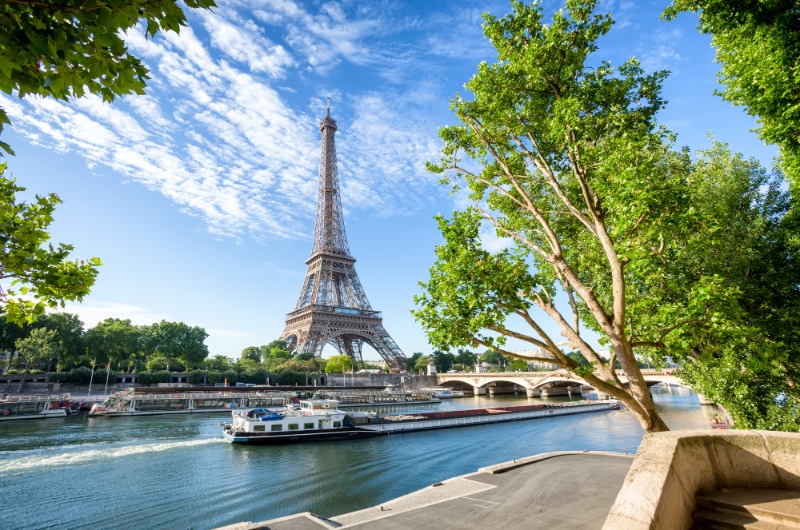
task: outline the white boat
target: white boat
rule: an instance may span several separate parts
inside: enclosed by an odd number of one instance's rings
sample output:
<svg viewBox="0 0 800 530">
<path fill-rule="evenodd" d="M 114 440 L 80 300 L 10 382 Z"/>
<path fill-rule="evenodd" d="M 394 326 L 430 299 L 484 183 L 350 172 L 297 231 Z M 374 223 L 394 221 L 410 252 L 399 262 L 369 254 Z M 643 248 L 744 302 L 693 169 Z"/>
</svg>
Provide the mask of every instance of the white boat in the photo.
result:
<svg viewBox="0 0 800 530">
<path fill-rule="evenodd" d="M 448 388 L 442 387 L 430 387 L 421 389 L 424 392 L 429 392 L 432 398 L 445 399 L 450 399 L 466 397 L 465 396 L 464 392 L 459 390 L 453 390 Z"/>
<path fill-rule="evenodd" d="M 63 396 L 29 396 L 8 397 L 0 400 L 0 421 L 11 421 L 33 419 L 62 418 L 78 410 L 78 403 L 70 400 L 69 395 Z"/>
<path fill-rule="evenodd" d="M 243 410 L 233 410 L 232 415 L 232 423 L 223 423 L 223 435 L 226 441 L 233 443 L 271 444 L 375 436 L 375 432 L 349 425 L 345 418 L 347 413 L 338 408 L 338 401 L 327 399 L 312 399 L 308 400 L 300 400 L 299 405 L 291 405 L 281 408 L 270 408 L 262 407 Z"/>
</svg>

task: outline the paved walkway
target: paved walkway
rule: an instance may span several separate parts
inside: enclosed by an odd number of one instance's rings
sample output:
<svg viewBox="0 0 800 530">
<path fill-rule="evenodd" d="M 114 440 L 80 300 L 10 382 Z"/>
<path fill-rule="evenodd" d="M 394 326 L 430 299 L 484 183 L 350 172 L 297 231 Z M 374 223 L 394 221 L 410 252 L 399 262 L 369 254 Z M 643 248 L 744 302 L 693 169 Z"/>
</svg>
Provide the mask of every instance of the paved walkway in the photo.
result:
<svg viewBox="0 0 800 530">
<path fill-rule="evenodd" d="M 521 530 L 547 529 L 552 530 L 601 529 L 633 460 L 633 455 L 593 452 L 544 454 L 481 469 L 476 473 L 453 478 L 374 507 L 326 519 L 305 513 L 259 523 L 244 523 L 228 526 L 223 530 L 314 530 L 338 528 L 389 530 L 412 529 L 459 530 L 486 529 Z"/>
</svg>

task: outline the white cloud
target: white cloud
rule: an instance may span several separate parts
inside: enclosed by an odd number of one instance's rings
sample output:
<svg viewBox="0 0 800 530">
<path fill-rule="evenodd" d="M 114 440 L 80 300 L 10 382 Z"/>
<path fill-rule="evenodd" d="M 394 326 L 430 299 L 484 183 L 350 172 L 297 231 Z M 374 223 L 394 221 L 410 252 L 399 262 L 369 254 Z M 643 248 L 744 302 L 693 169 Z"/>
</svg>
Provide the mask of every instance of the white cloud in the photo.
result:
<svg viewBox="0 0 800 530">
<path fill-rule="evenodd" d="M 133 325 L 147 325 L 167 319 L 168 317 L 144 307 L 116 302 L 107 302 L 96 300 L 92 300 L 81 303 L 67 303 L 62 311 L 77 315 L 84 324 L 85 330 L 94 327 L 100 322 L 109 318 L 115 318 L 124 320 L 129 319 Z"/>
<path fill-rule="evenodd" d="M 295 62 L 347 61 L 366 65 L 384 78 L 407 59 L 385 60 L 392 55 L 378 41 L 387 33 L 395 30 L 378 7 L 326 4 L 316 14 L 305 11 L 306 5 L 287 1 L 264 4 L 238 0 L 214 12 L 189 12 L 190 21 L 200 23 L 149 40 L 138 30 L 130 30 L 125 39 L 132 53 L 142 58 L 152 73 L 147 96 L 122 98 L 110 105 L 93 96 L 67 103 L 46 99 L 27 98 L 22 103 L 0 94 L 0 105 L 7 110 L 16 132 L 37 145 L 82 156 L 90 168 L 107 168 L 172 200 L 182 211 L 203 221 L 211 234 L 225 237 L 267 239 L 309 238 L 313 229 L 319 158 L 318 121 L 324 111 L 324 100 L 315 95 L 302 100 L 287 85 L 301 87 L 305 82 Z M 413 212 L 432 199 L 436 179 L 426 173 L 423 163 L 436 158 L 440 145 L 427 107 L 436 88 L 420 80 L 390 94 L 342 94 L 337 88 L 321 92 L 335 97 L 334 108 L 354 109 L 354 117 L 343 124 L 337 138 L 343 199 L 347 209 L 368 209 L 387 216 Z M 264 23 L 280 25 L 277 31 Z"/>
</svg>

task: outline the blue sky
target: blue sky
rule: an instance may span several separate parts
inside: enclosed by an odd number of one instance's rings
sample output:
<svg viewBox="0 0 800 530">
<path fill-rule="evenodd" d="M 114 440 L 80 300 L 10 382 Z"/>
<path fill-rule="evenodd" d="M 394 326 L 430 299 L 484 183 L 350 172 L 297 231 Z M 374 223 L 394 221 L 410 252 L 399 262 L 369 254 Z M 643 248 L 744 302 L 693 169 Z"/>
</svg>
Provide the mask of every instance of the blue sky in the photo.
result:
<svg viewBox="0 0 800 530">
<path fill-rule="evenodd" d="M 451 213 L 460 203 L 425 170 L 425 161 L 435 160 L 440 146 L 437 128 L 454 122 L 448 103 L 484 60 L 493 61 L 495 52 L 481 31 L 481 12 L 502 16 L 511 10 L 508 1 L 291 1 L 220 0 L 214 12 L 188 12 L 189 25 L 179 33 L 146 40 L 141 32 L 128 33 L 129 49 L 151 69 L 148 95 L 105 104 L 93 97 L 66 104 L 50 100 L 21 100 L 0 94 L 0 103 L 14 123 L 2 135 L 18 154 L 8 160 L 10 170 L 29 194 L 55 192 L 63 199 L 52 228 L 53 240 L 74 244 L 76 257 L 98 256 L 105 262 L 91 296 L 66 310 L 80 315 L 87 329 L 107 317 L 128 318 L 138 325 L 168 319 L 206 328 L 210 353 L 237 357 L 244 347 L 269 343 L 283 332 L 286 313 L 294 309 L 305 273 L 313 236 L 320 141 L 319 126 L 328 96 L 336 120 L 339 172 L 348 239 L 359 276 L 373 308 L 383 312 L 384 325 L 405 353 L 431 352 L 423 331 L 410 314 L 419 280 L 425 280 L 439 239 L 433 215 Z M 712 94 L 717 85 L 710 38 L 697 33 L 695 15 L 683 15 L 669 24 L 658 19 L 668 2 L 601 2 L 599 12 L 611 12 L 617 24 L 600 42 L 596 60 L 609 59 L 615 66 L 636 55 L 646 70 L 670 69 L 663 93 L 669 103 L 659 120 L 678 135 L 678 143 L 694 150 L 708 146 L 707 133 L 769 166 L 777 149 L 763 145 L 751 131 L 755 120 Z M 560 2 L 543 2 L 547 12 L 562 6 Z"/>
</svg>

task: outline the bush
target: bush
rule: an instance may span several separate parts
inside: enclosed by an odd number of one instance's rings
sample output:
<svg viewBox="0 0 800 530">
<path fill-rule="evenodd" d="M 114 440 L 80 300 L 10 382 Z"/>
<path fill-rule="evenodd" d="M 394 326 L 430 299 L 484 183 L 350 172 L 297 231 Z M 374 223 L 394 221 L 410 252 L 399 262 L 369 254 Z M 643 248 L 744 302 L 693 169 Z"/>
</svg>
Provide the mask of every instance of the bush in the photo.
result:
<svg viewBox="0 0 800 530">
<path fill-rule="evenodd" d="M 87 367 L 82 366 L 74 369 L 70 371 L 67 382 L 75 384 L 88 384 L 92 377 L 92 369 Z"/>
<path fill-rule="evenodd" d="M 50 381 L 54 382 L 63 383 L 70 383 L 70 372 L 54 372 L 50 374 Z"/>
<path fill-rule="evenodd" d="M 267 371 L 263 369 L 257 369 L 249 372 L 241 373 L 240 372 L 238 382 L 261 385 L 265 384 L 266 379 L 267 375 Z"/>
<path fill-rule="evenodd" d="M 153 383 L 154 374 L 147 372 L 136 373 L 136 384 L 139 386 L 147 386 Z"/>
<path fill-rule="evenodd" d="M 160 370 L 153 374 L 153 383 L 172 383 L 172 372 L 165 370 Z"/>
<path fill-rule="evenodd" d="M 239 373 L 234 370 L 227 370 L 222 373 L 223 382 L 227 380 L 228 385 L 233 386 L 239 379 Z"/>
<path fill-rule="evenodd" d="M 219 371 L 214 370 L 210 370 L 208 373 L 208 379 L 207 379 L 209 386 L 214 384 L 223 382 L 223 373 Z"/>
<path fill-rule="evenodd" d="M 202 385 L 206 379 L 206 372 L 201 370 L 195 370 L 188 373 L 187 377 L 188 383 L 195 385 Z"/>
<path fill-rule="evenodd" d="M 306 380 L 306 374 L 289 369 L 283 369 L 278 374 L 277 381 L 279 385 L 294 386 L 295 384 L 300 385 L 304 385 Z"/>
<path fill-rule="evenodd" d="M 113 370 L 110 371 L 112 372 L 108 372 L 104 369 L 106 368 L 96 369 L 94 377 L 93 384 L 100 384 L 105 385 L 106 381 L 108 381 L 108 385 L 112 386 L 116 384 L 116 376 L 117 372 Z"/>
</svg>

